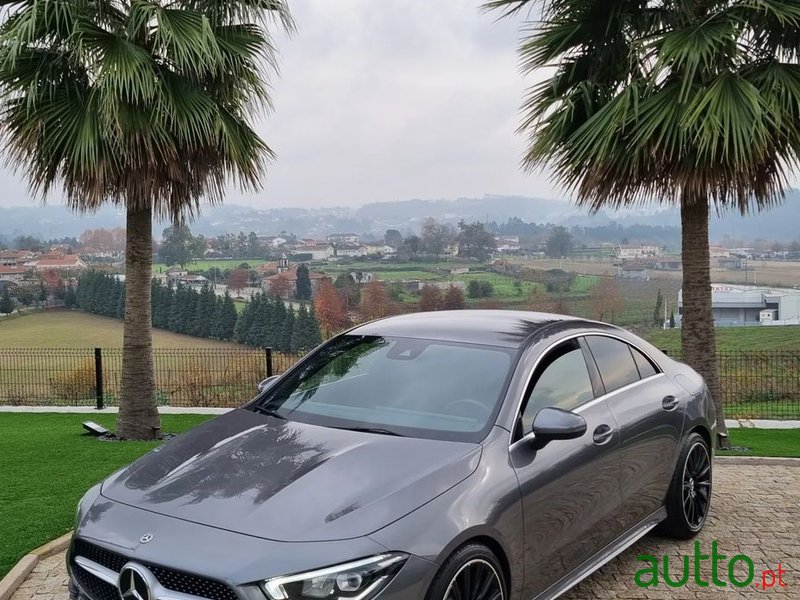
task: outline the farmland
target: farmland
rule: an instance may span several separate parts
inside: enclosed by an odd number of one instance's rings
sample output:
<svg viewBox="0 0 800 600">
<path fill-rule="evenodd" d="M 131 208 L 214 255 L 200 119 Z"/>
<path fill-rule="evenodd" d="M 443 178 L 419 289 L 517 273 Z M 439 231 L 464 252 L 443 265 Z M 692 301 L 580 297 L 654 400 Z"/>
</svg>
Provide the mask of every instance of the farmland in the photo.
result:
<svg viewBox="0 0 800 600">
<path fill-rule="evenodd" d="M 0 348 L 69 348 L 122 347 L 123 322 L 115 319 L 93 315 L 81 311 L 53 310 L 0 321 Z M 156 329 L 152 331 L 154 346 L 158 348 L 235 348 L 239 345 L 183 335 Z"/>
<path fill-rule="evenodd" d="M 747 270 L 732 270 L 719 268 L 716 263 L 711 265 L 711 277 L 713 282 L 718 283 L 761 285 L 780 287 L 789 287 L 800 286 L 800 266 L 799 262 L 783 261 L 750 261 Z M 614 274 L 613 259 L 598 260 L 594 259 L 527 259 L 511 258 L 513 262 L 535 269 L 562 269 L 566 271 L 589 275 L 610 276 Z M 683 274 L 679 271 L 661 271 L 653 270 L 649 272 L 651 280 L 661 282 L 667 281 L 680 282 Z"/>
<path fill-rule="evenodd" d="M 753 327 L 734 327 L 718 328 L 716 331 L 717 349 L 726 352 L 739 351 L 763 351 L 767 350 L 786 351 L 800 351 L 800 326 L 788 326 L 774 327 L 757 326 Z M 648 341 L 662 349 L 672 352 L 680 349 L 680 329 L 675 329 L 653 331 L 647 334 Z"/>
</svg>

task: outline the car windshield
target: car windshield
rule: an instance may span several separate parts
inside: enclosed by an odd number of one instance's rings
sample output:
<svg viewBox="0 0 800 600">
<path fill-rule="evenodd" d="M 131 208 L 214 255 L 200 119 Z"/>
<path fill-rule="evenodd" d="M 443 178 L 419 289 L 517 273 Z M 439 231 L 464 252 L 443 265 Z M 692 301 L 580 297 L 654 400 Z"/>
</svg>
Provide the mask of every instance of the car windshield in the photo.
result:
<svg viewBox="0 0 800 600">
<path fill-rule="evenodd" d="M 489 428 L 509 378 L 515 352 L 506 348 L 420 339 L 344 335 L 333 340 L 303 362 L 249 405 L 248 409 L 279 417 L 324 426 L 425 438 L 471 441 L 479 441 Z"/>
</svg>

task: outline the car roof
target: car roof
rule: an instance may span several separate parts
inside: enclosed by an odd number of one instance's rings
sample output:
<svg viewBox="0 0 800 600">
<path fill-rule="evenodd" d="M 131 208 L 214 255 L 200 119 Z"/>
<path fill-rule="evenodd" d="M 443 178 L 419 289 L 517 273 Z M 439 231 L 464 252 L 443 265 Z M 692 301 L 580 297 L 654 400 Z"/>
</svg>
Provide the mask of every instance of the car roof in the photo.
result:
<svg viewBox="0 0 800 600">
<path fill-rule="evenodd" d="M 516 348 L 523 346 L 534 335 L 556 323 L 573 323 L 577 326 L 587 326 L 589 322 L 570 316 L 535 312 L 508 310 L 453 310 L 407 314 L 373 321 L 357 327 L 349 331 L 349 335 L 369 335 L 402 337 L 428 339 L 461 343 L 469 343 Z"/>
</svg>

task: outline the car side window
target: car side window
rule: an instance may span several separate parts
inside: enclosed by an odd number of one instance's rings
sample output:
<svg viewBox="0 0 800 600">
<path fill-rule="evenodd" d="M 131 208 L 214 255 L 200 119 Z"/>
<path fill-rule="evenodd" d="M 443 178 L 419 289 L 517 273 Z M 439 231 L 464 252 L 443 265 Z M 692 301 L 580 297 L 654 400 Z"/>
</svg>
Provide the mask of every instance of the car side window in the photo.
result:
<svg viewBox="0 0 800 600">
<path fill-rule="evenodd" d="M 582 349 L 577 340 L 571 340 L 559 346 L 547 354 L 538 366 L 522 412 L 519 435 L 530 433 L 535 416 L 542 408 L 553 407 L 571 410 L 593 399 L 594 395 L 592 384 Z"/>
<path fill-rule="evenodd" d="M 619 340 L 602 336 L 587 336 L 585 339 L 594 358 L 607 394 L 608 393 L 640 380 L 639 372 L 629 345 Z"/>
<path fill-rule="evenodd" d="M 631 346 L 631 351 L 639 371 L 640 377 L 643 379 L 655 375 L 659 372 L 647 357 L 635 347 Z"/>
</svg>

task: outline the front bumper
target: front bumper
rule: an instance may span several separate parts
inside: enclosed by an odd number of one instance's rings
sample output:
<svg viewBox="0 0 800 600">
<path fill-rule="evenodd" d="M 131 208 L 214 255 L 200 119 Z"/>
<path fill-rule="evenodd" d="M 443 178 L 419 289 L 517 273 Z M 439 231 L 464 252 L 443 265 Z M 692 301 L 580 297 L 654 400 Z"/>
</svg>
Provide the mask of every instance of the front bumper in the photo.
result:
<svg viewBox="0 0 800 600">
<path fill-rule="evenodd" d="M 120 600 L 117 578 L 124 565 L 131 561 L 143 567 L 152 575 L 152 596 L 146 600 L 270 600 L 259 583 L 264 579 L 333 565 L 403 548 L 386 548 L 366 537 L 329 542 L 286 543 L 253 537 L 156 514 L 99 497 L 89 509 L 75 533 L 67 558 L 70 581 L 69 587 L 72 600 Z M 400 571 L 379 596 L 383 600 L 422 599 L 439 565 L 411 555 Z M 145 533 L 152 534 L 152 542 L 140 543 Z"/>
</svg>

